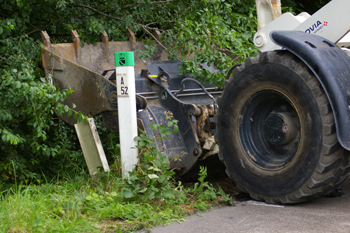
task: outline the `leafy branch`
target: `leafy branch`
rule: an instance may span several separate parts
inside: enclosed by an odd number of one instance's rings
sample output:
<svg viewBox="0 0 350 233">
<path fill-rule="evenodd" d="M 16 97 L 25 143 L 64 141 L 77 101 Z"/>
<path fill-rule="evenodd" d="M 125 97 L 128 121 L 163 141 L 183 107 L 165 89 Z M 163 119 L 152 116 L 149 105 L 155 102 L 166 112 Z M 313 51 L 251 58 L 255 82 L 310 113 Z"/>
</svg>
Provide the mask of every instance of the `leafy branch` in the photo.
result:
<svg viewBox="0 0 350 233">
<path fill-rule="evenodd" d="M 71 5 L 73 4 L 68 4 L 67 6 L 77 7 L 81 7 L 89 9 L 97 13 L 99 13 L 99 14 L 107 17 L 110 18 L 120 21 L 124 21 L 123 20 L 122 18 L 112 16 L 104 13 L 90 6 L 83 4 L 77 4 Z"/>
<path fill-rule="evenodd" d="M 139 2 L 134 4 L 128 5 L 124 7 L 120 8 L 122 9 L 125 9 L 137 6 L 143 4 L 155 4 L 168 3 L 176 0 L 164 0 L 166 1 L 161 1 L 147 2 L 148 3 L 144 2 Z"/>
</svg>

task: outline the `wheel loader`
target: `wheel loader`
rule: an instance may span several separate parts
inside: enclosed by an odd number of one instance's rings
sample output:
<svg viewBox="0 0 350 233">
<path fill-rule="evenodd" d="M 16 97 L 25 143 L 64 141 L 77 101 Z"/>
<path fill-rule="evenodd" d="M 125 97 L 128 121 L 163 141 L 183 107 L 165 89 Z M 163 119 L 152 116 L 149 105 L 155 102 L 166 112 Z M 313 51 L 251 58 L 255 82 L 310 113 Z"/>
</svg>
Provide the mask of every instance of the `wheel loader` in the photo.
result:
<svg viewBox="0 0 350 233">
<path fill-rule="evenodd" d="M 234 180 L 240 190 L 249 194 L 252 198 L 270 203 L 297 203 L 323 196 L 335 189 L 347 178 L 350 170 L 349 158 L 350 142 L 350 60 L 346 46 L 340 39 L 350 30 L 350 21 L 346 20 L 350 12 L 350 4 L 345 0 L 333 0 L 311 16 L 305 12 L 295 16 L 289 13 L 281 14 L 280 0 L 256 0 L 258 19 L 258 31 L 254 37 L 254 44 L 260 52 L 257 57 L 248 58 L 244 64 L 237 65 L 229 71 L 223 89 L 200 82 L 191 77 L 179 75 L 180 61 L 164 61 L 167 55 L 159 48 L 153 57 L 142 61 L 136 58 L 135 63 L 135 77 L 138 127 L 154 138 L 157 148 L 169 158 L 170 166 L 179 176 L 183 176 L 191 171 L 198 162 L 217 156 L 225 166 L 227 175 Z M 144 45 L 136 40 L 134 34 L 129 30 L 129 42 L 109 42 L 107 33 L 102 34 L 102 41 L 95 46 L 87 45 L 80 47 L 79 34 L 72 32 L 73 43 L 51 45 L 47 32 L 42 33 L 44 47 L 42 51 L 42 60 L 48 79 L 61 89 L 72 88 L 75 92 L 66 99 L 64 103 L 70 106 L 74 103 L 79 111 L 90 117 L 101 115 L 106 127 L 118 128 L 117 100 L 113 52 L 142 50 Z M 170 113 L 178 121 L 179 131 L 165 139 L 158 139 L 158 133 L 151 128 L 150 124 L 166 124 L 167 120 L 164 112 Z M 63 113 L 59 117 L 72 125 L 76 123 L 72 118 Z M 217 72 L 203 63 L 202 68 Z"/>
</svg>

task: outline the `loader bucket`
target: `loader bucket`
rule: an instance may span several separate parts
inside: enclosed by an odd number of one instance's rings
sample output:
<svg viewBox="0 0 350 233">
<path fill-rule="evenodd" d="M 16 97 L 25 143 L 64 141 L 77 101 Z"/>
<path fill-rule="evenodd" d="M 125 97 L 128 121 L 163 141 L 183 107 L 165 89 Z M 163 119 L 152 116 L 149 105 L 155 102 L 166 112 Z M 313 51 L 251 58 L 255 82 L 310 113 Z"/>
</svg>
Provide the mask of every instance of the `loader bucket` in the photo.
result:
<svg viewBox="0 0 350 233">
<path fill-rule="evenodd" d="M 176 171 L 179 176 L 186 174 L 198 161 L 218 153 L 218 147 L 214 141 L 215 126 L 213 119 L 216 107 L 215 97 L 221 94 L 221 90 L 217 87 L 201 83 L 191 77 L 179 75 L 180 61 L 166 61 L 167 55 L 160 47 L 153 57 L 142 61 L 138 59 L 137 52 L 135 58 L 135 74 L 138 126 L 154 139 L 157 149 L 167 155 L 170 163 L 170 168 Z M 118 128 L 117 98 L 115 78 L 114 52 L 144 50 L 144 42 L 136 42 L 133 32 L 129 31 L 129 41 L 115 42 L 109 42 L 106 32 L 101 37 L 102 41 L 94 45 L 85 44 L 84 48 L 80 46 L 80 40 L 76 31 L 72 31 L 73 43 L 57 44 L 51 44 L 47 32 L 42 32 L 43 47 L 42 52 L 42 62 L 46 73 L 47 79 L 60 89 L 71 89 L 75 91 L 63 103 L 69 106 L 76 105 L 75 111 L 80 111 L 85 115 L 92 117 L 101 114 L 105 126 L 109 128 Z M 149 126 L 153 124 L 167 124 L 166 114 L 172 116 L 179 121 L 179 131 L 171 135 L 166 139 L 158 139 L 160 135 Z M 64 113 L 58 117 L 72 125 L 76 124 L 76 120 Z M 211 68 L 202 65 L 206 70 Z"/>
<path fill-rule="evenodd" d="M 73 43 L 55 44 L 50 44 L 50 38 L 46 32 L 42 32 L 42 39 L 44 46 L 41 53 L 43 66 L 47 77 L 53 81 L 54 85 L 60 88 L 61 90 L 71 88 L 76 92 L 70 96 L 63 102 L 71 107 L 73 103 L 77 106 L 75 111 L 81 111 L 87 116 L 92 117 L 106 111 L 113 111 L 117 110 L 116 88 L 115 84 L 102 76 L 103 72 L 107 70 L 115 70 L 114 59 L 114 53 L 117 52 L 127 51 L 144 50 L 144 42 L 136 42 L 133 32 L 129 30 L 129 35 L 130 41 L 110 42 L 106 33 L 101 35 L 101 42 L 97 42 L 96 45 L 86 44 L 82 48 L 80 45 L 80 40 L 76 31 L 72 31 L 72 37 Z M 162 49 L 158 49 L 158 53 L 150 59 L 144 59 L 147 61 L 154 61 L 165 60 L 167 55 Z M 141 73 L 141 69 L 147 69 L 146 64 L 135 56 L 135 74 Z M 76 123 L 72 118 L 68 118 L 65 113 L 59 116 L 61 119 L 72 125 Z"/>
</svg>

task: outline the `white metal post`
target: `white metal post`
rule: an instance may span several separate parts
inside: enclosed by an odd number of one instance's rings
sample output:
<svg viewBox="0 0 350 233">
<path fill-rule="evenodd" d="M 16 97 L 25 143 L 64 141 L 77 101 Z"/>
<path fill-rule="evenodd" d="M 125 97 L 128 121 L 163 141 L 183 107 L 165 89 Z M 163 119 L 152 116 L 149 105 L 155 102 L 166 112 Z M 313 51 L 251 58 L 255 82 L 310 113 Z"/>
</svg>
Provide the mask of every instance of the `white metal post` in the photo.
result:
<svg viewBox="0 0 350 233">
<path fill-rule="evenodd" d="M 115 54 L 116 78 L 117 91 L 118 97 L 118 113 L 119 131 L 119 135 L 121 155 L 122 171 L 123 177 L 128 176 L 128 172 L 132 170 L 136 164 L 138 160 L 138 150 L 136 147 L 137 143 L 133 140 L 137 135 L 137 118 L 135 81 L 134 60 L 134 52 L 119 52 Z"/>
<path fill-rule="evenodd" d="M 98 167 L 102 167 L 105 172 L 110 170 L 108 164 L 101 142 L 94 122 L 93 118 L 88 118 L 88 125 L 83 121 L 79 122 L 74 125 L 76 130 L 77 135 L 86 161 L 89 171 L 90 175 L 93 176 L 99 173 Z"/>
<path fill-rule="evenodd" d="M 258 25 L 258 30 L 259 30 L 264 27 L 269 23 L 280 16 L 281 16 L 281 1 L 279 0 L 256 0 L 257 17 Z"/>
</svg>

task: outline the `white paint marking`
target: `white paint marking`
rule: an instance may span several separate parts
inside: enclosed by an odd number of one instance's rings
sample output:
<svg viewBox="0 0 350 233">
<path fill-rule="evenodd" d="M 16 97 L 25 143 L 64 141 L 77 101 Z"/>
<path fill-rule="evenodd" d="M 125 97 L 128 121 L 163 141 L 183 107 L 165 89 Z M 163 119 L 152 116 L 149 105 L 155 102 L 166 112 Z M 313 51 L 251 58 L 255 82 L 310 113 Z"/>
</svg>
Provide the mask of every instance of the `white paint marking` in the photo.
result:
<svg viewBox="0 0 350 233">
<path fill-rule="evenodd" d="M 269 204 L 264 202 L 260 202 L 252 200 L 250 200 L 246 202 L 249 204 L 254 205 L 258 205 L 272 207 L 279 207 L 283 208 L 286 206 L 274 204 Z"/>
</svg>

